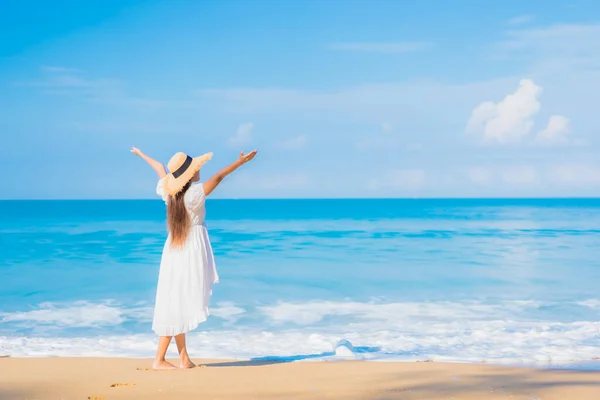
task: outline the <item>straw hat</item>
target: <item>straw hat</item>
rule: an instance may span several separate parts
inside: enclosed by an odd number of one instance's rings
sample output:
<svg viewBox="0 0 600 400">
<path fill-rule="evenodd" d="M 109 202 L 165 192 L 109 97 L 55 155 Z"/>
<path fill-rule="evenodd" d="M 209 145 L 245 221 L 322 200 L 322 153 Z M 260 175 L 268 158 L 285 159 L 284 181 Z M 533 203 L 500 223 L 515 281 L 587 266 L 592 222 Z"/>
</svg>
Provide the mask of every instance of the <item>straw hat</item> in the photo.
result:
<svg viewBox="0 0 600 400">
<path fill-rule="evenodd" d="M 165 193 L 170 196 L 176 195 L 192 178 L 196 172 L 198 172 L 203 165 L 212 158 L 212 153 L 207 153 L 201 156 L 193 158 L 182 152 L 177 152 L 170 160 L 168 164 L 168 169 L 170 173 L 165 177 L 164 184 Z"/>
</svg>

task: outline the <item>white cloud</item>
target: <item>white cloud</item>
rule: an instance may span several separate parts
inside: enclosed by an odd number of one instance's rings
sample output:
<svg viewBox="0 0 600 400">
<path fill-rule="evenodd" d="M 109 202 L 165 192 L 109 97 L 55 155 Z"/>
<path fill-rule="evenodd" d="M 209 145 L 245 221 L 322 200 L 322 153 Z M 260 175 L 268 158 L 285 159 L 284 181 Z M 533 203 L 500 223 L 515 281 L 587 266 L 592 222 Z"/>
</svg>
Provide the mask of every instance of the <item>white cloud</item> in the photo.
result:
<svg viewBox="0 0 600 400">
<path fill-rule="evenodd" d="M 339 51 L 364 52 L 388 54 L 399 53 L 407 53 L 419 51 L 427 49 L 434 45 L 430 42 L 351 42 L 349 43 L 334 43 L 329 46 L 331 49 Z"/>
<path fill-rule="evenodd" d="M 533 21 L 536 18 L 532 15 L 522 15 L 511 18 L 506 22 L 510 25 L 519 25 L 526 24 Z"/>
<path fill-rule="evenodd" d="M 299 136 L 282 141 L 275 144 L 276 148 L 284 150 L 299 150 L 305 147 L 307 142 L 306 136 L 301 135 Z"/>
<path fill-rule="evenodd" d="M 367 188 L 371 190 L 392 189 L 412 190 L 416 190 L 424 187 L 427 175 L 425 171 L 420 169 L 396 169 L 385 172 L 381 177 L 371 179 L 367 184 Z"/>
<path fill-rule="evenodd" d="M 467 124 L 467 133 L 481 134 L 484 142 L 509 143 L 518 143 L 530 135 L 534 124 L 534 116 L 540 111 L 540 104 L 537 97 L 542 93 L 542 88 L 529 79 L 522 79 L 516 92 L 508 95 L 501 101 L 497 103 L 490 101 L 482 103 L 473 110 Z"/>
<path fill-rule="evenodd" d="M 532 166 L 526 165 L 521 166 L 512 166 L 502 167 L 499 171 L 499 175 L 501 180 L 509 184 L 514 185 L 527 185 L 535 183 L 538 181 L 538 173 L 536 168 Z"/>
<path fill-rule="evenodd" d="M 252 138 L 252 132 L 254 124 L 249 122 L 247 123 L 243 123 L 238 126 L 235 136 L 231 137 L 228 141 L 228 145 L 231 147 L 238 147 L 247 145 L 251 142 Z"/>
<path fill-rule="evenodd" d="M 543 89 L 531 80 L 527 79 L 522 79 L 516 92 L 508 95 L 504 99 L 497 103 L 490 101 L 483 102 L 473 110 L 467 124 L 467 133 L 481 136 L 483 142 L 489 144 L 517 144 L 530 142 L 534 144 L 547 145 L 565 145 L 570 143 L 568 136 L 571 132 L 569 119 L 560 115 L 552 115 L 549 119 L 546 127 L 534 136 L 533 129 L 535 122 L 535 118 L 541 107 L 538 98 L 541 94 Z"/>
<path fill-rule="evenodd" d="M 554 115 L 549 118 L 547 126 L 543 130 L 539 132 L 536 138 L 537 142 L 544 145 L 560 145 L 569 143 L 569 139 L 568 136 L 571 132 L 570 122 L 568 118 L 558 115 Z"/>
</svg>

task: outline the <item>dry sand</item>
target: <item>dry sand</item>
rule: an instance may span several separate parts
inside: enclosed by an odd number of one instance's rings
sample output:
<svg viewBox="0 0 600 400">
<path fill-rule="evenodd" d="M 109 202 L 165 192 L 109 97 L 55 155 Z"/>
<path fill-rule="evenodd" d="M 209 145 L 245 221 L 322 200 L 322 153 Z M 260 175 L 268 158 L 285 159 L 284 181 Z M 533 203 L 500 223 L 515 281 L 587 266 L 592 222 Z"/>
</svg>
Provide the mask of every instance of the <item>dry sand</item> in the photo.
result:
<svg viewBox="0 0 600 400">
<path fill-rule="evenodd" d="M 157 371 L 147 370 L 152 361 L 136 359 L 70 358 L 20 359 L 4 358 L 0 360 L 0 399 L 38 399 L 42 400 L 65 399 L 149 399 L 403 399 L 478 399 L 565 400 L 600 400 L 600 372 L 541 370 L 466 364 L 427 363 L 341 362 L 264 363 L 249 362 L 233 362 L 202 360 L 205 366 L 191 370 Z"/>
</svg>

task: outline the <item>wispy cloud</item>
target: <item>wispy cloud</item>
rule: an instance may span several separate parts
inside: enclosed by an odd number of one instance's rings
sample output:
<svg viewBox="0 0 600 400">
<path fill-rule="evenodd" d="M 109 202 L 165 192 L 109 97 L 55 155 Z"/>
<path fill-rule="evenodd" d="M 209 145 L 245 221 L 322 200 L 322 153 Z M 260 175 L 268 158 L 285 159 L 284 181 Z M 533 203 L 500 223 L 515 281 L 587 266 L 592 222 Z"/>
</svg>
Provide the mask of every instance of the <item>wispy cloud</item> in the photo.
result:
<svg viewBox="0 0 600 400">
<path fill-rule="evenodd" d="M 328 48 L 338 51 L 359 52 L 380 53 L 384 54 L 403 53 L 410 53 L 425 50 L 433 47 L 433 43 L 416 41 L 417 42 L 357 42 L 335 43 L 330 44 Z"/>
<path fill-rule="evenodd" d="M 243 197 L 258 198 L 263 198 L 286 197 L 291 194 L 297 197 L 306 197 L 306 190 L 314 185 L 314 183 L 306 172 L 289 171 L 285 172 L 259 172 L 241 171 L 232 176 L 230 185 L 224 187 L 222 193 L 227 195 L 229 190 L 243 193 Z"/>
<path fill-rule="evenodd" d="M 251 115 L 258 113 L 275 114 L 286 112 L 296 115 L 309 115 L 339 113 L 352 120 L 372 121 L 376 118 L 380 121 L 386 121 L 392 115 L 404 120 L 422 118 L 422 123 L 435 123 L 434 119 L 428 119 L 432 112 L 437 112 L 440 124 L 456 123 L 455 117 L 471 111 L 474 105 L 481 102 L 482 97 L 507 93 L 507 87 L 514 85 L 518 78 L 512 75 L 494 80 L 461 84 L 446 84 L 433 81 L 368 83 L 344 87 L 334 90 L 308 90 L 301 88 L 271 87 L 246 87 L 216 88 L 200 90 L 197 94 L 210 100 L 213 105 L 229 112 Z M 568 93 L 586 98 L 585 105 L 598 104 L 598 90 L 582 91 L 576 88 L 596 82 L 595 75 L 580 79 L 568 66 L 590 68 L 595 65 L 595 72 L 600 66 L 600 25 L 587 25 L 560 25 L 531 29 L 514 29 L 508 32 L 504 41 L 490 45 L 491 52 L 509 58 L 513 64 L 526 60 L 524 70 L 533 71 L 532 76 L 543 74 L 553 78 L 547 89 L 561 85 L 551 96 L 559 96 Z M 553 77 L 558 69 L 563 75 L 560 81 Z M 567 81 L 573 81 L 573 85 L 565 86 Z"/>
<path fill-rule="evenodd" d="M 509 58 L 513 63 L 523 60 L 532 62 L 536 70 L 547 70 L 549 74 L 554 74 L 558 71 L 568 71 L 571 75 L 574 68 L 597 71 L 600 66 L 600 24 L 558 24 L 544 27 L 513 29 L 506 33 L 506 39 L 495 44 L 491 49 L 495 57 L 502 57 Z"/>
<path fill-rule="evenodd" d="M 566 163 L 553 166 L 547 171 L 547 176 L 551 181 L 568 186 L 591 186 L 600 187 L 600 165 L 589 163 Z"/>
<path fill-rule="evenodd" d="M 73 74 L 59 73 L 61 74 L 52 74 L 39 80 L 26 81 L 22 82 L 16 82 L 17 85 L 54 89 L 64 89 L 63 93 L 70 91 L 74 91 L 78 89 L 89 89 L 94 88 L 98 90 L 113 90 L 120 84 L 116 81 L 112 80 L 95 80 L 84 78 L 79 75 Z M 88 91 L 81 93 L 85 94 L 94 94 Z"/>
<path fill-rule="evenodd" d="M 521 164 L 505 164 L 507 165 L 487 166 L 475 166 L 469 167 L 465 170 L 468 180 L 473 184 L 480 188 L 508 187 L 514 189 L 532 187 L 535 185 L 542 185 L 542 176 L 541 169 L 533 165 Z"/>
<path fill-rule="evenodd" d="M 465 170 L 468 180 L 478 186 L 489 187 L 507 186 L 513 188 L 527 188 L 531 189 L 556 188 L 566 189 L 580 187 L 600 187 L 600 165 L 594 163 L 576 162 L 566 163 L 553 163 L 542 165 L 519 164 L 513 165 L 485 166 L 475 166 L 469 167 Z"/>
<path fill-rule="evenodd" d="M 411 151 L 419 151 L 423 149 L 423 145 L 420 143 L 411 143 L 406 146 L 406 150 Z"/>
<path fill-rule="evenodd" d="M 394 134 L 395 128 L 391 122 L 382 122 L 379 127 L 379 132 L 372 132 L 360 138 L 355 144 L 355 148 L 362 151 L 379 150 L 408 150 L 410 151 L 417 149 L 412 147 L 416 144 L 407 144 L 406 138 L 404 138 L 398 135 Z"/>
<path fill-rule="evenodd" d="M 259 179 L 252 180 L 252 182 L 258 182 L 258 188 L 270 191 L 271 190 L 289 190 L 302 189 L 308 186 L 310 181 L 308 175 L 304 173 L 270 173 L 260 177 Z"/>
<path fill-rule="evenodd" d="M 512 166 L 503 167 L 499 172 L 500 179 L 504 182 L 513 185 L 532 185 L 538 181 L 538 173 L 537 168 L 531 165 L 516 165 Z"/>
<path fill-rule="evenodd" d="M 371 190 L 384 190 L 389 189 L 414 191 L 422 188 L 425 186 L 427 175 L 425 171 L 421 169 L 393 169 L 384 173 L 379 177 L 371 179 L 367 184 L 367 188 Z"/>
<path fill-rule="evenodd" d="M 300 135 L 295 137 L 285 140 L 279 142 L 275 144 L 275 147 L 282 150 L 298 150 L 302 149 L 306 146 L 307 140 L 306 136 Z"/>
<path fill-rule="evenodd" d="M 372 150 L 400 150 L 402 147 L 402 143 L 397 137 L 371 135 L 359 140 L 355 144 L 355 148 L 359 150 L 365 151 Z"/>
<path fill-rule="evenodd" d="M 493 172 L 489 168 L 478 166 L 468 168 L 466 172 L 469 180 L 474 183 L 481 186 L 487 186 L 492 182 L 493 176 Z"/>
<path fill-rule="evenodd" d="M 505 50 L 531 48 L 536 48 L 539 50 L 568 50 L 570 47 L 575 53 L 579 50 L 581 46 L 599 48 L 600 44 L 597 40 L 600 34 L 600 24 L 558 24 L 554 25 L 536 28 L 516 29 L 511 30 L 506 33 L 508 40 L 504 40 L 499 43 Z"/>
<path fill-rule="evenodd" d="M 381 125 L 381 132 L 385 134 L 389 134 L 393 132 L 394 128 L 393 124 L 389 122 L 383 122 Z"/>
<path fill-rule="evenodd" d="M 222 88 L 199 90 L 197 95 L 210 101 L 212 105 L 230 112 L 246 115 L 288 113 L 306 116 L 339 114 L 352 121 L 359 120 L 371 122 L 375 119 L 386 121 L 392 115 L 398 120 L 422 118 L 425 123 L 437 123 L 441 125 L 472 108 L 472 104 L 488 93 L 496 93 L 514 82 L 513 77 L 499 80 L 453 85 L 430 82 L 397 82 L 366 84 L 346 87 L 335 91 L 311 90 L 292 88 Z M 432 110 L 441 110 L 437 119 L 430 119 Z"/>
<path fill-rule="evenodd" d="M 160 100 L 138 97 L 130 95 L 127 91 L 123 82 L 115 79 L 94 79 L 83 76 L 77 69 L 70 68 L 46 66 L 41 68 L 44 73 L 39 79 L 28 81 L 14 82 L 18 86 L 39 88 L 41 92 L 48 95 L 63 96 L 69 96 L 93 103 L 146 108 L 154 108 L 167 106 L 167 102 Z"/>
<path fill-rule="evenodd" d="M 228 145 L 231 147 L 238 147 L 247 145 L 251 143 L 252 139 L 252 131 L 254 127 L 254 124 L 250 122 L 246 123 L 243 123 L 239 125 L 234 136 L 228 139 Z"/>
<path fill-rule="evenodd" d="M 51 73 L 75 73 L 79 72 L 78 69 L 66 67 L 58 66 L 43 66 L 42 69 L 43 71 Z"/>
<path fill-rule="evenodd" d="M 507 23 L 510 25 L 520 25 L 529 23 L 534 21 L 535 17 L 532 15 L 519 15 L 521 16 L 516 16 L 508 20 Z"/>
</svg>

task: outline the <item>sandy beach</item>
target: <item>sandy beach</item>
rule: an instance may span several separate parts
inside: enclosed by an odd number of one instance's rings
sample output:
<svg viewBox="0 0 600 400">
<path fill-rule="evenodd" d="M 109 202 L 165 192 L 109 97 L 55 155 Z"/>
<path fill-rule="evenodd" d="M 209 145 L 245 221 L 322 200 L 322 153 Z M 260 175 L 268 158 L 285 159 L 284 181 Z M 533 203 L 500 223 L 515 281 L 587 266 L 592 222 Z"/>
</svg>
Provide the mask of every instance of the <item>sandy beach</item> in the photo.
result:
<svg viewBox="0 0 600 400">
<path fill-rule="evenodd" d="M 420 363 L 396 363 L 351 361 L 345 362 L 260 363 L 248 361 L 195 360 L 204 366 L 189 370 L 149 371 L 150 360 L 139 359 L 72 358 L 0 358 L 0 400 L 17 399 L 88 399 L 101 400 L 124 399 L 186 399 L 191 398 L 214 399 L 385 399 L 403 400 L 428 399 L 459 399 L 590 400 L 600 398 L 600 372 L 543 370 L 499 367 L 483 365 L 424 362 Z"/>
</svg>

